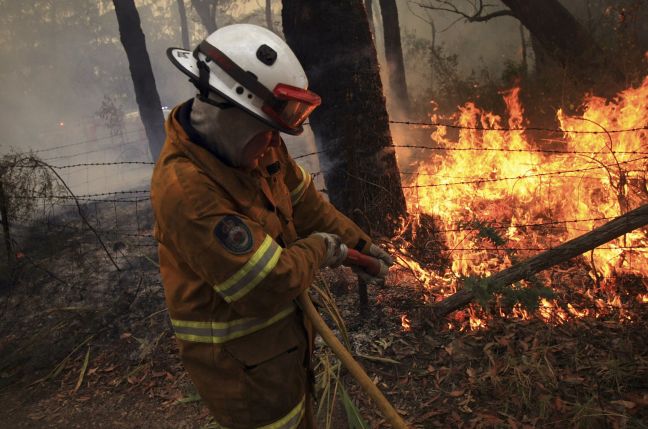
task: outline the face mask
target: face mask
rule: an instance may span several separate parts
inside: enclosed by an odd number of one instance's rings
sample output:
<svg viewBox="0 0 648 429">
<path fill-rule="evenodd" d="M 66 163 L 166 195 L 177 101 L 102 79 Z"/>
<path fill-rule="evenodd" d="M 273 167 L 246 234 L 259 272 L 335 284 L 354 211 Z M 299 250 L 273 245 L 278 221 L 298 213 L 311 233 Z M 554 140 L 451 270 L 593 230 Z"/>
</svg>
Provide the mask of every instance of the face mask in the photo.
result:
<svg viewBox="0 0 648 429">
<path fill-rule="evenodd" d="M 197 96 L 194 100 L 191 115 L 191 124 L 217 155 L 232 166 L 240 168 L 243 164 L 242 153 L 247 143 L 258 134 L 272 130 L 269 126 L 241 109 L 235 107 L 231 108 L 220 108 L 202 101 Z M 212 94 L 209 98 L 219 102 L 224 102 L 222 98 Z"/>
</svg>

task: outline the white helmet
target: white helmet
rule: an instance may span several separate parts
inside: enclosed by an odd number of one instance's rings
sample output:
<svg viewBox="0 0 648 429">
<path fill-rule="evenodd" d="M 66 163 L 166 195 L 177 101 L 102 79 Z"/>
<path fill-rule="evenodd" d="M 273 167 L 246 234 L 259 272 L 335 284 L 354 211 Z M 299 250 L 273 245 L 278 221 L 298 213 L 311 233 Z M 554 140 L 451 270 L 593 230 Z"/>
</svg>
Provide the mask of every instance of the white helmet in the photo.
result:
<svg viewBox="0 0 648 429">
<path fill-rule="evenodd" d="M 178 48 L 169 48 L 166 53 L 172 63 L 188 76 L 200 92 L 201 100 L 225 109 L 235 105 L 280 131 L 295 135 L 302 133 L 302 124 L 310 114 L 321 102 L 320 97 L 307 89 L 308 81 L 302 66 L 288 45 L 277 35 L 265 28 L 249 24 L 235 24 L 218 29 L 201 42 L 193 52 Z M 225 103 L 214 102 L 208 98 L 210 90 L 226 99 Z"/>
</svg>

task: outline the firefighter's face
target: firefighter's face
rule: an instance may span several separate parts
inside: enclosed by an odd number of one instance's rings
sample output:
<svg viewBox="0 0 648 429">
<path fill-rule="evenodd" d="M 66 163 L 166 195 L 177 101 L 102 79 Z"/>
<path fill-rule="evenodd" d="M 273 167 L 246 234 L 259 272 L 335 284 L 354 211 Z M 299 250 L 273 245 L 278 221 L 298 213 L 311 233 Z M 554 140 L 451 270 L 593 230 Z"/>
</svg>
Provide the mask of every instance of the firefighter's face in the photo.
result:
<svg viewBox="0 0 648 429">
<path fill-rule="evenodd" d="M 260 158 L 266 151 L 270 147 L 275 147 L 279 145 L 281 140 L 280 139 L 279 132 L 275 130 L 267 130 L 269 131 L 262 132 L 254 136 L 243 149 L 242 159 L 244 168 L 255 168 L 258 164 Z"/>
</svg>

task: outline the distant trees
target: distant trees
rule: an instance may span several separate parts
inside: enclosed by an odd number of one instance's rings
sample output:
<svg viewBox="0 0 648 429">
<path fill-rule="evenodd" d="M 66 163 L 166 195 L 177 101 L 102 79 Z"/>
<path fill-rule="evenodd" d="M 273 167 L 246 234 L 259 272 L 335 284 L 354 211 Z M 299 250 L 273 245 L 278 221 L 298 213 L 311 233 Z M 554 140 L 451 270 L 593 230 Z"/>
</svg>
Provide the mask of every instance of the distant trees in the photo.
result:
<svg viewBox="0 0 648 429">
<path fill-rule="evenodd" d="M 180 24 L 181 29 L 182 41 L 182 45 L 184 49 L 190 49 L 189 44 L 189 36 L 187 18 L 186 8 L 183 0 L 177 0 Z"/>
<path fill-rule="evenodd" d="M 208 34 L 210 34 L 218 29 L 216 22 L 216 14 L 219 0 L 191 0 L 192 5 L 199 17 Z"/>
<path fill-rule="evenodd" d="M 139 15 L 133 0 L 113 0 L 119 26 L 120 38 L 127 55 L 136 97 L 141 119 L 144 126 L 148 141 L 152 159 L 156 161 L 162 148 L 165 139 L 164 120 L 160 98 L 155 84 L 155 80 L 146 46 L 144 33 L 142 32 Z"/>
<path fill-rule="evenodd" d="M 393 105 L 403 113 L 407 114 L 409 110 L 409 98 L 405 72 L 398 14 L 396 0 L 380 0 L 380 5 L 383 27 L 386 60 Z"/>
<path fill-rule="evenodd" d="M 626 82 L 621 72 L 601 48 L 582 24 L 563 6 L 556 0 L 501 0 L 505 5 L 509 7 L 511 15 L 519 20 L 528 29 L 532 36 L 542 48 L 546 54 L 558 61 L 572 78 L 592 85 L 603 80 L 606 84 L 617 82 L 622 85 Z"/>
<path fill-rule="evenodd" d="M 273 20 L 272 11 L 272 1 L 270 0 L 266 0 L 265 5 L 265 11 L 266 25 L 268 29 L 274 32 L 275 32 L 274 24 Z"/>
<path fill-rule="evenodd" d="M 471 10 L 459 7 L 460 3 L 455 1 L 428 0 L 424 3 L 418 3 L 420 7 L 452 13 L 469 22 L 484 22 L 495 18 L 508 16 L 518 19 L 531 34 L 533 47 L 536 55 L 536 70 L 544 70 L 545 62 L 553 61 L 563 67 L 564 75 L 580 86 L 593 87 L 603 83 L 606 87 L 625 84 L 624 76 L 606 52 L 604 52 L 586 28 L 557 0 L 501 0 L 508 8 L 498 8 L 481 0 L 475 1 Z"/>
<path fill-rule="evenodd" d="M 325 180 L 330 200 L 343 212 L 368 229 L 377 230 L 387 235 L 394 231 L 398 219 L 407 212 L 391 137 L 375 47 L 370 33 L 367 15 L 361 0 L 341 0 L 333 2 L 314 0 L 283 0 L 283 26 L 286 39 L 302 63 L 309 78 L 310 87 L 322 97 L 323 103 L 311 116 L 310 123 L 315 135 L 318 149 L 323 151 L 321 165 L 326 167 Z"/>
</svg>

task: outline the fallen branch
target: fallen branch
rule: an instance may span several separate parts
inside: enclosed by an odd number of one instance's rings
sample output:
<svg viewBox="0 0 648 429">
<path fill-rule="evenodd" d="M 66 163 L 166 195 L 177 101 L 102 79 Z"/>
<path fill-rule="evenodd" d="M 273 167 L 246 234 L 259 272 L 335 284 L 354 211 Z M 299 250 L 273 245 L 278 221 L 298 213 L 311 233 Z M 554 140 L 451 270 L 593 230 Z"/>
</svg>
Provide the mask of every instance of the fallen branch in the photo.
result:
<svg viewBox="0 0 648 429">
<path fill-rule="evenodd" d="M 568 241 L 557 247 L 541 253 L 523 262 L 514 265 L 489 277 L 484 280 L 488 288 L 496 288 L 506 286 L 528 278 L 539 272 L 596 248 L 635 229 L 648 225 L 648 203 L 619 217 L 583 235 Z M 464 288 L 445 299 L 431 306 L 432 311 L 435 318 L 441 318 L 458 309 L 467 305 L 476 297 L 472 290 Z"/>
</svg>

